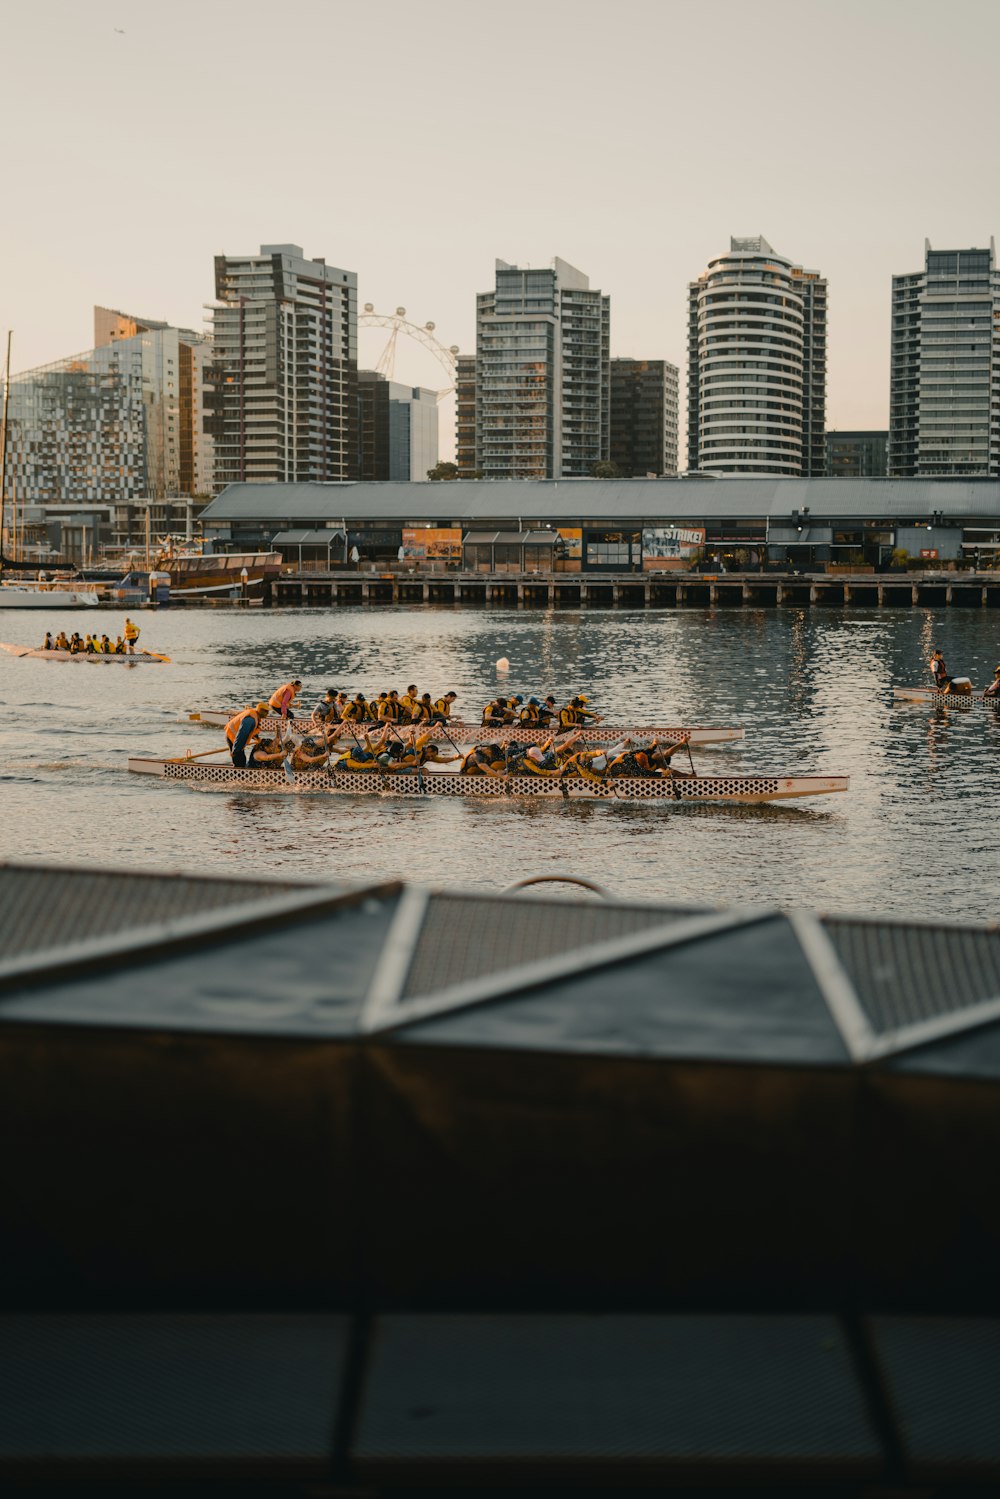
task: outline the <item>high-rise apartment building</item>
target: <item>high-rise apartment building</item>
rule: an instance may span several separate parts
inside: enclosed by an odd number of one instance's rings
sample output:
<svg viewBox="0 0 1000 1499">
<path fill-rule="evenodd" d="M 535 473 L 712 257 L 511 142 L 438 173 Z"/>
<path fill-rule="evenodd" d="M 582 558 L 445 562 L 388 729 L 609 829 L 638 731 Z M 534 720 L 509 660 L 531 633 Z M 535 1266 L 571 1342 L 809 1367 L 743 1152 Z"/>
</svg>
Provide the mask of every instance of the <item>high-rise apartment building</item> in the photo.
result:
<svg viewBox="0 0 1000 1499">
<path fill-rule="evenodd" d="M 456 456 L 457 478 L 470 479 L 477 476 L 476 455 L 476 408 L 477 364 L 476 355 L 459 354 L 456 359 Z"/>
<path fill-rule="evenodd" d="M 96 348 L 133 343 L 142 350 L 149 494 L 158 497 L 177 495 L 207 495 L 212 492 L 214 461 L 213 439 L 204 429 L 204 399 L 205 371 L 211 360 L 211 337 L 190 329 L 173 328 L 164 322 L 94 306 L 94 338 Z"/>
<path fill-rule="evenodd" d="M 644 477 L 650 475 L 676 475 L 678 456 L 678 367 L 664 360 L 639 360 L 631 358 L 613 358 L 610 363 L 610 459 L 623 477 Z"/>
<path fill-rule="evenodd" d="M 590 475 L 595 464 L 608 458 L 610 402 L 609 373 L 610 299 L 590 287 L 588 277 L 557 257 L 548 269 L 519 268 L 497 259 L 495 289 L 477 296 L 476 427 L 475 468 L 487 478 L 546 478 Z"/>
<path fill-rule="evenodd" d="M 988 248 L 935 251 L 926 240 L 924 271 L 893 276 L 890 411 L 888 469 L 892 477 L 932 477 L 938 475 L 988 475 L 1000 472 L 1000 274 L 997 269 L 993 238 Z"/>
<path fill-rule="evenodd" d="M 296 245 L 262 245 L 257 255 L 215 257 L 216 304 L 213 309 L 214 356 L 206 405 L 210 412 L 208 426 L 215 441 L 215 488 L 234 481 L 315 481 L 351 479 L 357 471 L 357 274 L 328 266 L 323 258 L 307 260 Z"/>
<path fill-rule="evenodd" d="M 826 279 L 777 254 L 763 237 L 733 238 L 728 253 L 713 260 L 689 290 L 688 467 L 693 471 L 820 477 L 825 474 L 827 291 Z"/>
<path fill-rule="evenodd" d="M 142 498 L 162 499 L 210 493 L 212 480 L 211 439 L 203 433 L 202 370 L 211 345 L 206 335 L 95 306 L 94 312 L 95 348 L 11 378 L 7 481 L 29 504 L 113 503 Z"/>
</svg>

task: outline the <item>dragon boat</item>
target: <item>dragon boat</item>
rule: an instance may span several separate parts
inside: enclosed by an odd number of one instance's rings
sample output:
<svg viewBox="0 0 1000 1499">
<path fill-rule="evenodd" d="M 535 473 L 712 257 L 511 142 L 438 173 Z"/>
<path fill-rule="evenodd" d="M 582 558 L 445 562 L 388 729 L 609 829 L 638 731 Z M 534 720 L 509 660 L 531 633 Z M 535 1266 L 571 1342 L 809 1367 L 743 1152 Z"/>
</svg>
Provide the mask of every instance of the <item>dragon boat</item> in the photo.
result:
<svg viewBox="0 0 1000 1499">
<path fill-rule="evenodd" d="M 677 726 L 617 726 L 602 724 L 583 727 L 583 742 L 593 745 L 614 744 L 626 736 L 634 738 L 657 738 L 665 742 L 675 742 L 685 735 L 690 735 L 690 744 L 695 747 L 742 741 L 746 735 L 743 727 Z M 559 732 L 558 728 L 532 728 L 519 725 L 485 725 L 450 719 L 444 724 L 393 725 L 400 731 L 414 726 L 422 732 L 428 728 L 442 739 L 447 731 L 456 742 L 473 743 L 488 739 L 529 744 L 539 743 Z M 215 727 L 223 727 L 233 715 L 222 711 L 207 710 L 189 713 L 189 721 Z M 308 734 L 314 727 L 309 720 L 299 718 L 292 721 L 292 732 Z M 280 721 L 275 717 L 266 717 L 260 722 L 263 733 L 275 732 Z M 355 732 L 377 732 L 383 726 L 373 723 L 355 724 Z"/>
<path fill-rule="evenodd" d="M 128 771 L 158 777 L 198 789 L 258 793 L 318 793 L 344 795 L 444 796 L 483 800 L 526 797 L 535 800 L 600 800 L 638 803 L 652 801 L 678 802 L 687 801 L 757 804 L 848 791 L 848 776 L 787 776 L 756 773 L 733 775 L 618 776 L 599 780 L 572 774 L 559 778 L 527 774 L 498 777 L 424 768 L 421 772 L 363 771 L 322 769 L 295 772 L 291 784 L 280 766 L 242 769 L 226 765 L 211 765 L 192 757 L 165 759 L 134 757 L 128 760 Z"/>
<path fill-rule="evenodd" d="M 987 696 L 982 693 L 953 691 L 947 692 L 931 687 L 904 687 L 894 686 L 892 690 L 894 700 L 908 703 L 939 704 L 950 707 L 968 708 L 975 706 L 995 709 L 1000 708 L 1000 697 L 993 695 Z"/>
<path fill-rule="evenodd" d="M 115 662 L 137 664 L 149 664 L 168 663 L 171 659 L 165 655 L 148 651 L 137 651 L 133 653 L 75 652 L 54 649 L 50 650 L 40 649 L 0 642 L 0 648 L 13 656 L 55 661 L 89 662 L 106 663 Z"/>
</svg>

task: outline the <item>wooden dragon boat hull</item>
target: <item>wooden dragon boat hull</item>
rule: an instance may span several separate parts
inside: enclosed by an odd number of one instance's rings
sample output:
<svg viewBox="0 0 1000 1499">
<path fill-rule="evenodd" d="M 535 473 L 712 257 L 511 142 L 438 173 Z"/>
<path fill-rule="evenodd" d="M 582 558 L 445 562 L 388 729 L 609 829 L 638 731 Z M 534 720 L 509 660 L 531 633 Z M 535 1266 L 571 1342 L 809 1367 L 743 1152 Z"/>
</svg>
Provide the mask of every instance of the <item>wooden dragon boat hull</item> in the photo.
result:
<svg viewBox="0 0 1000 1499">
<path fill-rule="evenodd" d="M 625 736 L 636 738 L 656 738 L 668 742 L 675 742 L 685 734 L 690 734 L 693 747 L 742 741 L 746 735 L 743 727 L 677 726 L 641 726 L 625 727 L 601 724 L 584 729 L 584 742 L 593 745 L 616 743 Z M 553 729 L 537 729 L 511 725 L 500 728 L 468 723 L 461 720 L 450 720 L 444 727 L 454 740 L 468 744 L 491 740 L 533 744 L 540 743 L 551 736 Z M 223 728 L 233 714 L 219 711 L 207 710 L 188 714 L 189 721 Z M 292 723 L 293 731 L 300 734 L 310 733 L 310 720 L 296 718 Z M 277 718 L 267 717 L 262 722 L 263 733 L 275 732 L 278 722 Z M 357 733 L 366 728 L 370 734 L 378 729 L 378 725 L 369 724 L 358 727 Z M 439 739 L 445 739 L 444 731 L 439 726 L 431 726 Z"/>
<path fill-rule="evenodd" d="M 259 793 L 316 792 L 341 795 L 394 795 L 413 798 L 425 795 L 497 800 L 505 797 L 642 802 L 709 801 L 754 804 L 848 791 L 849 777 L 830 776 L 786 776 L 753 774 L 658 778 L 620 776 L 600 783 L 580 776 L 567 776 L 560 780 L 527 774 L 501 778 L 425 769 L 419 778 L 414 772 L 297 771 L 290 786 L 281 768 L 240 769 L 227 765 L 211 765 L 192 759 L 171 760 L 135 757 L 128 760 L 129 772 L 151 775 L 204 789 Z"/>
<path fill-rule="evenodd" d="M 44 650 L 0 642 L 1 649 L 15 656 L 54 661 L 105 663 L 157 664 L 170 662 L 170 658 L 165 655 L 147 651 L 137 651 L 133 654 L 71 652 L 63 650 Z"/>
<path fill-rule="evenodd" d="M 950 707 L 973 707 L 1000 708 L 1000 698 L 994 696 L 986 697 L 981 693 L 966 694 L 940 691 L 931 687 L 900 687 L 894 686 L 892 690 L 894 700 L 905 702 L 944 705 Z"/>
</svg>

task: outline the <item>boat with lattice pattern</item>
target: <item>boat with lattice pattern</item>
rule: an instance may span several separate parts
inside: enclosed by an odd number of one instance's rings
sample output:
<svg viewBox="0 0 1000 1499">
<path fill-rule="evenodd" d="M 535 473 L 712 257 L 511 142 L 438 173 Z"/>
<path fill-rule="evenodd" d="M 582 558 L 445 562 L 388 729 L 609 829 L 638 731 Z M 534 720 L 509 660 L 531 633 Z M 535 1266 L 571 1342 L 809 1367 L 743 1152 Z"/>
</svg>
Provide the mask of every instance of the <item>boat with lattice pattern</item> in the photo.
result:
<svg viewBox="0 0 1000 1499">
<path fill-rule="evenodd" d="M 938 704 L 949 707 L 967 708 L 975 706 L 997 709 L 1000 705 L 1000 696 L 971 692 L 942 691 L 932 687 L 909 687 L 893 686 L 892 690 L 894 700 L 902 702 L 929 704 Z"/>
<path fill-rule="evenodd" d="M 535 800 L 595 800 L 632 802 L 667 801 L 727 802 L 753 804 L 843 792 L 849 789 L 848 776 L 790 776 L 755 773 L 734 775 L 673 775 L 669 777 L 619 776 L 597 781 L 580 776 L 545 777 L 529 774 L 498 777 L 435 769 L 416 772 L 316 770 L 296 772 L 290 785 L 281 767 L 237 768 L 230 765 L 210 765 L 194 758 L 160 759 L 133 757 L 128 760 L 128 770 L 203 789 L 237 792 L 275 793 L 304 792 L 347 795 L 439 796 L 478 799 L 529 798 Z"/>
<path fill-rule="evenodd" d="M 617 743 L 624 737 L 647 739 L 657 738 L 665 742 L 675 742 L 687 734 L 693 747 L 743 741 L 745 733 L 744 727 L 680 726 L 618 726 L 602 724 L 583 727 L 583 742 L 593 745 L 609 745 Z M 422 724 L 413 726 L 421 732 L 428 728 L 443 739 L 446 731 L 454 739 L 463 743 L 494 741 L 531 744 L 541 743 L 555 733 L 573 731 L 548 728 L 543 729 L 512 725 L 482 725 L 451 719 L 444 724 Z M 214 727 L 224 727 L 234 714 L 214 709 L 188 713 L 188 721 Z M 291 723 L 292 731 L 302 734 L 314 732 L 316 727 L 310 720 L 298 718 Z M 262 733 L 274 732 L 278 726 L 278 718 L 268 717 L 261 722 Z M 364 723 L 356 726 L 356 732 L 373 734 L 381 730 L 381 724 Z M 411 726 L 402 724 L 393 726 L 402 731 Z"/>
</svg>

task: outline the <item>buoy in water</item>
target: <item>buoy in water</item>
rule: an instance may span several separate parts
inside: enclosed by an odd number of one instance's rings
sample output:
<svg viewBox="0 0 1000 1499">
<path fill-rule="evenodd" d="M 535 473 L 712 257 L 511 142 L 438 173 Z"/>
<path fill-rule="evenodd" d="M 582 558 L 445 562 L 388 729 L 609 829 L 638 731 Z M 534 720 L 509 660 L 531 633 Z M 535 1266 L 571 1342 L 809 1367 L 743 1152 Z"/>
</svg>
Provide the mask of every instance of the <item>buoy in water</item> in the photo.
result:
<svg viewBox="0 0 1000 1499">
<path fill-rule="evenodd" d="M 505 657 L 501 657 L 496 662 L 496 669 L 498 673 L 505 673 L 509 670 L 510 664 L 509 659 Z"/>
</svg>

